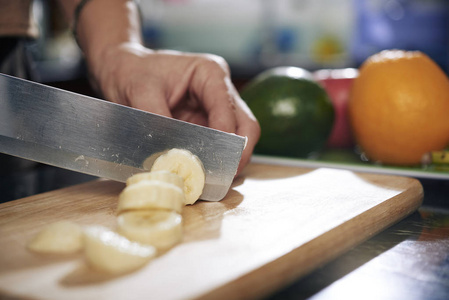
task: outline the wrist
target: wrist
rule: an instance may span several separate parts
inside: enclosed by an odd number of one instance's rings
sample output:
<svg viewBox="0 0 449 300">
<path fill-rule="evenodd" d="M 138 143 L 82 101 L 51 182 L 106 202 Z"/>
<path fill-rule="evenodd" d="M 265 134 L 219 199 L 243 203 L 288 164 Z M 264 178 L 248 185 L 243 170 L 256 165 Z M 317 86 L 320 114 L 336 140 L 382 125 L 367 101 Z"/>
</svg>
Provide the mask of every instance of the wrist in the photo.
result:
<svg viewBox="0 0 449 300">
<path fill-rule="evenodd" d="M 74 30 L 77 40 L 79 46 L 85 55 L 89 64 L 101 60 L 109 48 L 115 48 L 123 44 L 130 43 L 142 44 L 140 25 L 140 17 L 137 5 L 133 0 L 84 0 L 79 2 L 78 9 L 75 10 Z"/>
<path fill-rule="evenodd" d="M 90 0 L 81 0 L 75 7 L 72 20 L 72 29 L 73 35 L 79 47 L 80 47 L 80 42 L 79 44 L 77 29 L 79 21 L 80 15 L 86 5 Z"/>
</svg>

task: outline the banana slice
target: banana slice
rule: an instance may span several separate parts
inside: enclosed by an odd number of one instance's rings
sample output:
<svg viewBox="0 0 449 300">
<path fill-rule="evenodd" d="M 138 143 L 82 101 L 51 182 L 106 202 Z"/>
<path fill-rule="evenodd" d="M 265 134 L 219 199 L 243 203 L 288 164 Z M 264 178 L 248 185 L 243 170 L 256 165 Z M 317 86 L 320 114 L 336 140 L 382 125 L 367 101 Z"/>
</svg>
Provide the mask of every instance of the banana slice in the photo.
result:
<svg viewBox="0 0 449 300">
<path fill-rule="evenodd" d="M 164 250 L 170 248 L 179 242 L 182 238 L 182 218 L 180 214 L 172 211 L 152 210 L 146 211 L 132 211 L 123 213 L 118 216 L 118 232 L 131 240 L 145 244 L 151 245 L 155 247 L 159 250 Z"/>
<path fill-rule="evenodd" d="M 173 210 L 179 213 L 181 213 L 184 203 L 184 195 L 182 189 L 172 184 L 155 180 L 144 180 L 128 186 L 120 193 L 118 205 L 118 214 L 126 210 L 147 209 L 160 209 Z"/>
<path fill-rule="evenodd" d="M 67 254 L 78 252 L 83 248 L 83 231 L 81 226 L 70 221 L 58 221 L 47 226 L 38 233 L 30 242 L 27 246 L 29 250 L 40 253 Z"/>
<path fill-rule="evenodd" d="M 89 265 L 98 270 L 113 274 L 120 274 L 129 272 L 137 269 L 143 266 L 151 260 L 156 254 L 156 250 L 154 247 L 133 242 L 113 231 L 107 228 L 100 226 L 92 226 L 85 229 L 85 256 Z"/>
<path fill-rule="evenodd" d="M 176 174 L 180 176 L 184 179 L 184 185 L 185 203 L 186 205 L 195 203 L 201 195 L 205 184 L 205 173 L 203 165 L 201 161 L 198 157 L 187 150 L 175 148 L 160 156 L 156 159 L 151 169 L 152 172 L 156 171 L 165 170 Z"/>
<path fill-rule="evenodd" d="M 128 178 L 126 182 L 127 186 L 137 183 L 143 180 L 157 180 L 173 184 L 177 186 L 182 189 L 183 189 L 184 184 L 183 182 L 183 178 L 178 175 L 165 170 L 159 170 L 161 171 L 149 172 L 145 172 L 136 174 Z"/>
</svg>

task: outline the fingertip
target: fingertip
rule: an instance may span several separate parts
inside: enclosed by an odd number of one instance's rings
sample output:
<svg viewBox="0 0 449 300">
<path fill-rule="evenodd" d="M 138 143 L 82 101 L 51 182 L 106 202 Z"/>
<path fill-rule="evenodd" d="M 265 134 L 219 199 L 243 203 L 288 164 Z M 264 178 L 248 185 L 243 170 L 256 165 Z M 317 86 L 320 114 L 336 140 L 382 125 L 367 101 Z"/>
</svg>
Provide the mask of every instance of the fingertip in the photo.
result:
<svg viewBox="0 0 449 300">
<path fill-rule="evenodd" d="M 237 177 L 243 170 L 248 164 L 250 161 L 250 157 L 251 159 L 252 152 L 245 152 L 245 149 L 242 153 L 242 156 L 238 166 L 237 171 L 235 177 Z"/>
<path fill-rule="evenodd" d="M 246 137 L 245 147 L 243 151 L 241 160 L 238 168 L 237 175 L 243 170 L 245 166 L 249 164 L 254 151 L 256 145 L 260 137 L 261 129 L 259 123 L 250 111 L 243 108 L 238 115 L 237 119 L 238 125 L 236 134 Z"/>
</svg>

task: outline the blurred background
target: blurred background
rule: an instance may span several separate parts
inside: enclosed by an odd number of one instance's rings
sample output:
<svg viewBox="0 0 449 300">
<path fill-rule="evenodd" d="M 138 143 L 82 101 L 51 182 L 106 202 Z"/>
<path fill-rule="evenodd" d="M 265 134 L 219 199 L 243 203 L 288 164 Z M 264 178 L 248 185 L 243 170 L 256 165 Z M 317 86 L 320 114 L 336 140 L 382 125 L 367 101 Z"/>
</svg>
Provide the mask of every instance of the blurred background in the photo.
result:
<svg viewBox="0 0 449 300">
<path fill-rule="evenodd" d="M 140 0 L 145 43 L 151 48 L 213 53 L 224 57 L 230 65 L 234 82 L 238 88 L 263 70 L 276 66 L 298 66 L 312 71 L 331 68 L 357 68 L 368 56 L 381 50 L 395 48 L 423 51 L 439 64 L 445 72 L 449 73 L 449 0 L 225 0 Z M 35 81 L 91 96 L 96 96 L 88 82 L 82 54 L 73 38 L 71 30 L 55 0 L 35 0 L 33 10 L 40 28 L 40 39 L 30 42 L 27 48 Z M 52 167 L 21 160 L 22 167 L 0 159 L 0 202 L 7 201 L 94 179 L 94 177 Z"/>
<path fill-rule="evenodd" d="M 445 0 L 244 0 L 140 0 L 145 43 L 152 48 L 158 49 L 162 48 L 196 52 L 207 52 L 223 56 L 230 64 L 234 79 L 246 79 L 269 67 L 284 65 L 299 66 L 312 71 L 324 68 L 358 67 L 368 56 L 383 49 L 398 48 L 408 50 L 421 50 L 431 57 L 448 73 L 449 67 L 449 1 Z M 63 17 L 54 0 L 36 0 L 34 12 L 38 16 L 41 38 L 30 45 L 30 52 L 33 59 L 36 79 L 42 82 L 63 82 L 83 78 L 85 74 L 82 56 Z"/>
</svg>

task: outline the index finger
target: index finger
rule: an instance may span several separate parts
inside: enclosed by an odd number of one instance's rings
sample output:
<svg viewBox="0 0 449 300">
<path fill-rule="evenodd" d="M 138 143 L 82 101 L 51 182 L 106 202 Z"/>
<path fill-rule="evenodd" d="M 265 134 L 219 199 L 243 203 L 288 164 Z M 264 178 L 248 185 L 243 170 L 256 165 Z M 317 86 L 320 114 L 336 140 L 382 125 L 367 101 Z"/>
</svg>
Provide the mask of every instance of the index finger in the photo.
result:
<svg viewBox="0 0 449 300">
<path fill-rule="evenodd" d="M 259 139 L 261 133 L 261 129 L 259 124 L 257 120 L 247 105 L 241 97 L 237 94 L 236 103 L 236 115 L 237 127 L 236 134 L 247 138 L 246 146 L 242 154 L 242 156 L 237 172 L 237 176 L 249 162 L 253 153 L 255 147 Z"/>
<path fill-rule="evenodd" d="M 207 115 L 208 121 L 208 126 L 215 129 L 231 133 L 236 133 L 237 126 L 236 115 L 236 107 L 233 86 L 226 63 L 218 58 L 213 57 L 201 61 L 196 70 L 192 82 L 193 93 L 198 97 Z"/>
</svg>

